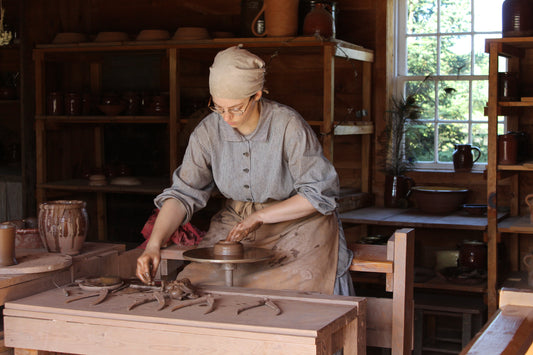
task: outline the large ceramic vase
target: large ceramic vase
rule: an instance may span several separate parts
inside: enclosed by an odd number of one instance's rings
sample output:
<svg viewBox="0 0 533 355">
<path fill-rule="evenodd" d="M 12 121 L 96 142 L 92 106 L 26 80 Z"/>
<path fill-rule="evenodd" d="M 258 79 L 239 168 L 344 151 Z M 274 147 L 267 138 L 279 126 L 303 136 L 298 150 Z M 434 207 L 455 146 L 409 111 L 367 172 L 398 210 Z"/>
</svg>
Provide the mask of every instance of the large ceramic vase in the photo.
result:
<svg viewBox="0 0 533 355">
<path fill-rule="evenodd" d="M 296 36 L 298 29 L 298 0 L 264 0 L 262 8 L 257 14 L 252 22 L 251 29 L 255 36 L 283 37 L 288 36 Z M 265 30 L 262 34 L 257 32 L 257 21 L 264 12 L 265 24 Z"/>
<path fill-rule="evenodd" d="M 43 243 L 49 252 L 57 252 L 69 255 L 75 255 L 79 253 L 86 238 L 88 227 L 88 216 L 86 210 L 86 202 L 77 200 L 58 200 L 56 201 L 45 202 L 40 204 L 38 220 L 40 234 Z"/>
</svg>

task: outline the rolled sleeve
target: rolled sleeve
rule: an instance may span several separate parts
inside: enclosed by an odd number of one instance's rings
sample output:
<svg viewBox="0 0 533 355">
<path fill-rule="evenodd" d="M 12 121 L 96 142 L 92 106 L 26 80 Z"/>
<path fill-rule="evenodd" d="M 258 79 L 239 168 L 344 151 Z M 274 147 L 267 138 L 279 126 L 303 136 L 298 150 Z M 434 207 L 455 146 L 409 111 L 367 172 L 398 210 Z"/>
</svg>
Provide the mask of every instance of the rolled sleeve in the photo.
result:
<svg viewBox="0 0 533 355">
<path fill-rule="evenodd" d="M 287 128 L 287 145 L 286 149 L 290 172 L 294 180 L 294 187 L 297 193 L 306 198 L 313 206 L 319 212 L 327 215 L 333 213 L 336 208 L 336 202 L 339 192 L 339 183 L 338 176 L 332 164 L 324 156 L 322 152 L 322 148 L 315 134 L 309 126 L 298 119 L 292 119 Z"/>
<path fill-rule="evenodd" d="M 200 142 L 204 139 L 200 129 L 192 133 L 183 161 L 182 165 L 175 170 L 172 177 L 172 186 L 166 189 L 154 199 L 155 205 L 160 208 L 165 200 L 172 198 L 181 202 L 186 210 L 186 217 L 182 224 L 188 223 L 195 212 L 205 207 L 209 199 L 214 186 L 213 178 L 210 166 L 210 156 L 206 151 Z"/>
</svg>

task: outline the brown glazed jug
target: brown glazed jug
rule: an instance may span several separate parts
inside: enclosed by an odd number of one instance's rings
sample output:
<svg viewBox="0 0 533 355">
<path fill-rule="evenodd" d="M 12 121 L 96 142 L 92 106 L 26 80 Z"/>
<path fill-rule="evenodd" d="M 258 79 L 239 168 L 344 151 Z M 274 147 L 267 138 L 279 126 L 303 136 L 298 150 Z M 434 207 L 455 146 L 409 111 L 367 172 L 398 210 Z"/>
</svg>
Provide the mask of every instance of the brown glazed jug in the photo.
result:
<svg viewBox="0 0 533 355">
<path fill-rule="evenodd" d="M 298 0 L 264 0 L 262 8 L 257 14 L 251 24 L 251 29 L 254 35 L 260 37 L 264 36 L 275 37 L 296 36 L 298 29 Z M 257 32 L 257 22 L 263 13 L 265 18 L 265 30 L 262 34 Z"/>
<path fill-rule="evenodd" d="M 408 207 L 408 203 L 407 198 L 409 193 L 411 189 L 415 184 L 413 179 L 409 177 L 401 175 L 386 175 L 385 178 L 384 199 L 384 203 L 385 207 L 396 208 L 404 208 Z"/>
<path fill-rule="evenodd" d="M 533 36 L 533 2 L 530 0 L 505 0 L 502 5 L 502 33 L 503 37 L 514 37 Z"/>
<path fill-rule="evenodd" d="M 467 144 L 461 145 L 457 144 L 459 145 L 455 145 L 455 150 L 453 154 L 453 160 L 454 170 L 457 172 L 468 172 L 472 170 L 473 164 L 479 159 L 481 155 L 481 151 L 478 147 Z M 473 157 L 472 150 L 476 151 L 477 155 L 475 159 Z"/>
<path fill-rule="evenodd" d="M 88 216 L 86 210 L 86 202 L 77 200 L 57 200 L 41 203 L 39 207 L 38 223 L 41 240 L 49 252 L 57 252 L 69 255 L 74 255 L 79 254 L 87 235 L 88 225 Z"/>
<path fill-rule="evenodd" d="M 319 35 L 325 38 L 329 38 L 333 36 L 334 23 L 333 18 L 330 12 L 326 8 L 326 4 L 320 3 L 316 3 L 310 12 L 305 16 L 303 28 L 303 35 Z"/>
</svg>

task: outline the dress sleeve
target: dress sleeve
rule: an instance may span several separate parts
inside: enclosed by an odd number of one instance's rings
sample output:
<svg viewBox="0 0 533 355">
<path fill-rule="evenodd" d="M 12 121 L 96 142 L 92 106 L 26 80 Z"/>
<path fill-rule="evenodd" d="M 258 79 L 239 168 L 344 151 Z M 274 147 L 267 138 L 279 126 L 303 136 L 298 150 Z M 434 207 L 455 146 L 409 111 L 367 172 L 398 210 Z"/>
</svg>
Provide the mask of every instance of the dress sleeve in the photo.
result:
<svg viewBox="0 0 533 355">
<path fill-rule="evenodd" d="M 316 136 L 316 134 L 306 122 L 300 117 L 296 117 L 291 120 L 287 126 L 285 145 L 285 159 L 287 159 L 289 169 L 294 180 L 294 188 L 298 194 L 304 196 L 320 213 L 328 215 L 334 212 L 336 208 L 336 202 L 339 192 L 339 183 L 338 176 L 334 167 L 329 160 L 324 157 L 321 145 Z"/>
<path fill-rule="evenodd" d="M 195 212 L 205 207 L 214 187 L 213 177 L 211 167 L 211 156 L 209 147 L 209 137 L 197 128 L 191 135 L 189 141 L 182 163 L 174 172 L 172 178 L 172 186 L 166 189 L 154 199 L 155 205 L 160 208 L 165 200 L 171 198 L 179 200 L 185 208 L 186 212 L 186 217 L 182 224 L 188 223 Z"/>
</svg>

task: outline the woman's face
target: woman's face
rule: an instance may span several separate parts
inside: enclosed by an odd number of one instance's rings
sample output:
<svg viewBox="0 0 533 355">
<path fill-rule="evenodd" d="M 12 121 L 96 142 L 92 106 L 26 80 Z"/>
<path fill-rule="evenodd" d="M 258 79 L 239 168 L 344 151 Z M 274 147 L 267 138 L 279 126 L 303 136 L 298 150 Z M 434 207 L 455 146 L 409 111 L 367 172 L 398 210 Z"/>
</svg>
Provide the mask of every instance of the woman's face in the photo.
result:
<svg viewBox="0 0 533 355">
<path fill-rule="evenodd" d="M 228 99 L 213 97 L 212 100 L 212 105 L 216 110 L 217 113 L 223 118 L 226 123 L 243 134 L 248 134 L 254 131 L 257 126 L 259 118 L 259 113 L 257 101 L 259 99 L 258 95 L 252 96 L 254 97 L 243 99 Z"/>
</svg>

